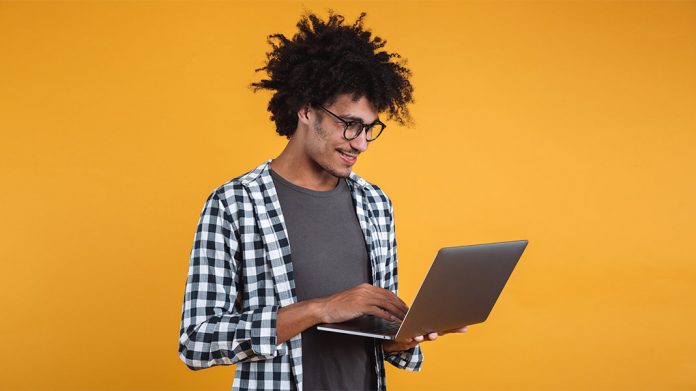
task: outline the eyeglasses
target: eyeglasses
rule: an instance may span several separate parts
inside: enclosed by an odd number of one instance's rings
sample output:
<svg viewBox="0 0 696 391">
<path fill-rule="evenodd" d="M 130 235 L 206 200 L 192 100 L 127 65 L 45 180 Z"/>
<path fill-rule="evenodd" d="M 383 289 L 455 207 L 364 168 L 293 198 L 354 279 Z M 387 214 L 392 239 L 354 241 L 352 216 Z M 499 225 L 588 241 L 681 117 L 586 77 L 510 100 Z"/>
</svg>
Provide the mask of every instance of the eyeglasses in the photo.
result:
<svg viewBox="0 0 696 391">
<path fill-rule="evenodd" d="M 361 121 L 347 121 L 330 111 L 321 105 L 317 106 L 334 117 L 342 123 L 344 127 L 343 132 L 343 137 L 349 141 L 356 139 L 365 129 L 366 133 L 366 140 L 369 142 L 374 141 L 382 132 L 386 126 L 385 124 L 378 119 L 371 124 L 365 124 Z"/>
</svg>

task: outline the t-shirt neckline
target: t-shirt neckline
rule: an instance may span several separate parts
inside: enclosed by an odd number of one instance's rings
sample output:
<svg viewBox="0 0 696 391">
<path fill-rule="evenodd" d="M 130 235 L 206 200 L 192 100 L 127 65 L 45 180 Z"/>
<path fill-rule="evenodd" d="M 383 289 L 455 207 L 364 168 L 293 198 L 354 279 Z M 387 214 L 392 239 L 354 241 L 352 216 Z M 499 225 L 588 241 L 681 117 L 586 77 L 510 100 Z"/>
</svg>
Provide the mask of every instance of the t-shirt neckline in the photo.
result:
<svg viewBox="0 0 696 391">
<path fill-rule="evenodd" d="M 339 178 L 338 182 L 335 188 L 325 191 L 321 191 L 309 189 L 292 183 L 270 168 L 270 172 L 274 180 L 276 180 L 282 185 L 293 190 L 312 196 L 319 197 L 329 197 L 339 193 L 344 190 L 347 184 L 343 178 Z"/>
</svg>

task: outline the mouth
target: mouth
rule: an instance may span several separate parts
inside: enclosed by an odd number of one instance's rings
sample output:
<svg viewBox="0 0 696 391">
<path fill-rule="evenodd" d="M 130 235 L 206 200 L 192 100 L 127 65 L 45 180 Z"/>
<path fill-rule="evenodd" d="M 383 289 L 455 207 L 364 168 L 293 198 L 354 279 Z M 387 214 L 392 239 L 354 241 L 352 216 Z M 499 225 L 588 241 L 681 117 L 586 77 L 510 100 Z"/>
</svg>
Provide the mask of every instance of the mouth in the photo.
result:
<svg viewBox="0 0 696 391">
<path fill-rule="evenodd" d="M 343 161 L 347 164 L 351 165 L 355 163 L 357 159 L 358 154 L 351 154 L 344 151 L 338 150 L 339 154 L 339 155 Z"/>
</svg>

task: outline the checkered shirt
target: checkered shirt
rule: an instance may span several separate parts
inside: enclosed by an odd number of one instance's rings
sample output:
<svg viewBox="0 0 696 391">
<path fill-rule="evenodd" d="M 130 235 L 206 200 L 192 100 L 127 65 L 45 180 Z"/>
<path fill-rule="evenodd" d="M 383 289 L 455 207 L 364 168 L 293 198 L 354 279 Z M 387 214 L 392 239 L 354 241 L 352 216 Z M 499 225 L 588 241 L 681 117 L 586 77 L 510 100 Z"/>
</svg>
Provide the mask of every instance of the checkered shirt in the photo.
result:
<svg viewBox="0 0 696 391">
<path fill-rule="evenodd" d="M 276 344 L 276 317 L 279 308 L 297 302 L 290 245 L 277 194 L 270 173 L 270 159 L 253 170 L 218 187 L 207 198 L 198 222 L 189 265 L 182 310 L 178 356 L 192 371 L 219 365 L 237 365 L 232 389 L 302 390 L 302 364 L 301 333 L 283 343 Z M 369 249 L 373 285 L 397 292 L 397 257 L 392 202 L 380 188 L 351 173 L 348 182 L 360 225 Z M 387 354 L 377 342 L 375 348 L 376 369 L 379 390 L 386 390 L 384 360 L 399 368 L 419 371 L 423 357 L 418 346 L 407 351 Z"/>
</svg>

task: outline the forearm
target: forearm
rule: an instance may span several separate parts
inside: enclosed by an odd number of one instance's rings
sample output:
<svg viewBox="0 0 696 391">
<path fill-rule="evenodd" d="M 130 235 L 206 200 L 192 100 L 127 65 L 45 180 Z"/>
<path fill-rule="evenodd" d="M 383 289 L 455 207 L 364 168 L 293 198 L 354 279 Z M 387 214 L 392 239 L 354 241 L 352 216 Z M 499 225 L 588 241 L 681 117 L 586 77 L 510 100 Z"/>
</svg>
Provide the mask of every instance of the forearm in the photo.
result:
<svg viewBox="0 0 696 391">
<path fill-rule="evenodd" d="M 275 342 L 275 322 L 278 306 L 266 306 L 243 312 L 226 312 L 203 319 L 190 315 L 210 311 L 211 307 L 198 306 L 193 309 L 185 310 L 179 340 L 179 356 L 190 369 L 201 369 L 217 365 L 229 365 L 251 359 L 268 359 L 276 356 L 281 353 Z M 195 301 L 185 301 L 185 309 L 190 305 Z"/>
<path fill-rule="evenodd" d="M 317 324 L 322 322 L 322 314 L 321 316 L 322 305 L 320 299 L 302 301 L 285 307 L 282 307 L 278 310 L 276 322 L 276 342 L 278 345 L 288 340 L 307 329 Z"/>
</svg>

